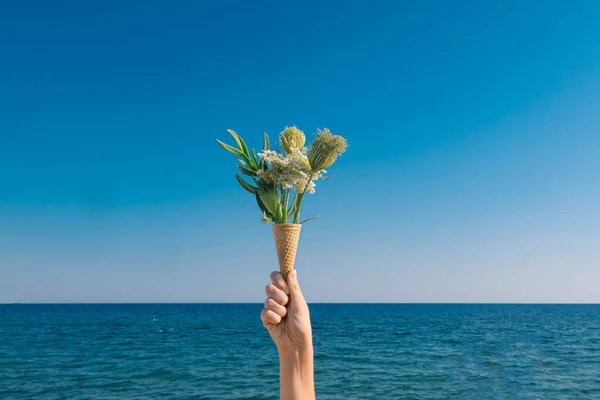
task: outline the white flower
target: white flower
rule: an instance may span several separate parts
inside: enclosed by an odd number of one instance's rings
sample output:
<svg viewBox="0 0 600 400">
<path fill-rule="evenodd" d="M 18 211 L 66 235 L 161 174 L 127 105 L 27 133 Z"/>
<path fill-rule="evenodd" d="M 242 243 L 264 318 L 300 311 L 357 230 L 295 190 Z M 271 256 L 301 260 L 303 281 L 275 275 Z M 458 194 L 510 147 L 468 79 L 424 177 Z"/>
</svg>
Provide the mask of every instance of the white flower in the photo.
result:
<svg viewBox="0 0 600 400">
<path fill-rule="evenodd" d="M 314 181 L 310 181 L 307 188 L 307 192 L 310 194 L 314 194 L 315 192 L 315 185 Z"/>
<path fill-rule="evenodd" d="M 309 193 L 314 193 L 315 189 L 315 185 L 313 181 L 323 177 L 324 171 L 312 172 L 307 157 L 301 150 L 297 149 L 286 156 L 271 150 L 266 150 L 259 154 L 260 158 L 269 164 L 270 169 L 268 171 L 260 170 L 257 174 L 262 180 L 279 185 L 286 190 L 295 187 L 297 191 L 302 192 L 305 190 Z"/>
</svg>

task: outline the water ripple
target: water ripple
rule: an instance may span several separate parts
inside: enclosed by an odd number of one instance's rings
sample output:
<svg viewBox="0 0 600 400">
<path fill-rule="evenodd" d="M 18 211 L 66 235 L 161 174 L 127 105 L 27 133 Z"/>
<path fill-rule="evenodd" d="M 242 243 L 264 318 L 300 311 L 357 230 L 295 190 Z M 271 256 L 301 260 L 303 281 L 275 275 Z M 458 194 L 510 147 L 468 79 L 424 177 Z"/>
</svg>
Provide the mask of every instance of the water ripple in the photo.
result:
<svg viewBox="0 0 600 400">
<path fill-rule="evenodd" d="M 310 306 L 314 329 L 316 385 L 319 399 L 600 399 L 600 305 L 341 305 L 319 304 Z M 197 305 L 191 304 L 155 305 L 0 305 L 0 316 L 3 322 L 0 346 L 0 398 L 4 400 L 33 399 L 59 399 L 80 400 L 92 398 L 121 399 L 278 399 L 278 359 L 276 351 L 258 318 L 262 305 Z M 155 312 L 159 321 L 152 321 Z"/>
</svg>

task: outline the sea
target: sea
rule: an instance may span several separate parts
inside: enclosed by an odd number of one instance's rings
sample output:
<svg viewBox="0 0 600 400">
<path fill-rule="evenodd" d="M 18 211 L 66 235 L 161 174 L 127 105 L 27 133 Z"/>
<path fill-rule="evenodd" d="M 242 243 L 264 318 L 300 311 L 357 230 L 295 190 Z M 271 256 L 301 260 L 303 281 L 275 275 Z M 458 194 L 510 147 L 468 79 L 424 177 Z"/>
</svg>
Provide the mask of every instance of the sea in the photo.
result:
<svg viewBox="0 0 600 400">
<path fill-rule="evenodd" d="M 315 385 L 318 399 L 600 399 L 600 305 L 426 304 L 311 304 L 315 357 Z M 278 354 L 259 318 L 262 304 L 6 304 L 0 306 L 0 399 L 72 400 L 95 399 L 279 399 Z"/>
</svg>

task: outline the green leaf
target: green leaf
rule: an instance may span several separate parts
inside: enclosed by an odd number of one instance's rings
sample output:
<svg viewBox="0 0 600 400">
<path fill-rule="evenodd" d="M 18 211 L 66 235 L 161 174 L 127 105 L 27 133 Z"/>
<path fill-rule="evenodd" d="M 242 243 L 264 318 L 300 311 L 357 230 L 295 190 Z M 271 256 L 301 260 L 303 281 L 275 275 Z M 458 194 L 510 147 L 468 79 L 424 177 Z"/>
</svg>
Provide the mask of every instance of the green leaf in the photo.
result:
<svg viewBox="0 0 600 400">
<path fill-rule="evenodd" d="M 266 184 L 259 180 L 259 193 L 261 200 L 266 208 L 275 216 L 273 219 L 275 223 L 285 223 L 281 221 L 281 198 L 277 190 L 277 187 L 272 184 Z"/>
<path fill-rule="evenodd" d="M 261 211 L 266 214 L 270 214 L 270 213 L 266 208 L 259 195 L 258 192 L 255 192 L 255 196 L 257 201 L 257 203 Z"/>
<path fill-rule="evenodd" d="M 246 144 L 242 138 L 238 136 L 240 140 L 242 146 L 241 146 L 245 154 L 249 156 L 250 154 L 248 148 Z"/>
<path fill-rule="evenodd" d="M 221 147 L 230 152 L 237 155 L 243 155 L 243 153 L 233 147 L 226 144 L 217 139 L 216 141 Z"/>
<path fill-rule="evenodd" d="M 270 146 L 270 141 L 268 136 L 267 133 L 264 133 L 264 137 L 263 148 L 264 151 L 269 150 Z"/>
<path fill-rule="evenodd" d="M 245 167 L 247 167 L 248 166 L 246 161 L 240 158 L 237 158 L 238 162 Z"/>
<path fill-rule="evenodd" d="M 246 182 L 237 174 L 236 173 L 236 178 L 239 184 L 246 190 L 252 194 L 255 194 L 258 190 L 259 189 L 251 185 Z"/>
<path fill-rule="evenodd" d="M 300 224 L 304 224 L 305 222 L 309 221 L 318 217 L 318 215 L 311 217 L 302 221 L 301 223 L 300 221 Z"/>
<path fill-rule="evenodd" d="M 259 167 L 256 162 L 254 162 L 250 157 L 248 160 L 248 168 L 251 170 L 258 171 L 259 169 Z"/>
<path fill-rule="evenodd" d="M 240 165 L 237 165 L 238 169 L 240 170 L 242 174 L 252 177 L 256 175 L 255 172 L 252 171 L 245 168 Z"/>
<path fill-rule="evenodd" d="M 240 148 L 240 149 L 243 153 L 244 154 L 249 157 L 249 153 L 248 148 L 246 144 L 242 138 L 237 133 L 230 129 L 227 129 L 228 133 L 232 136 Z"/>
<path fill-rule="evenodd" d="M 256 153 L 255 149 L 252 149 L 252 155 L 254 159 L 254 160 L 258 165 L 259 163 L 259 159 Z"/>
<path fill-rule="evenodd" d="M 233 138 L 240 149 L 242 149 L 242 147 L 239 135 L 234 131 L 230 129 L 227 129 L 227 131 Z"/>
<path fill-rule="evenodd" d="M 264 203 L 260 197 L 259 193 L 257 192 L 255 192 L 255 196 L 257 201 L 257 203 L 260 209 L 269 219 L 274 220 L 274 217 L 272 213 L 268 210 L 264 204 Z"/>
<path fill-rule="evenodd" d="M 276 191 L 275 186 L 273 183 L 269 183 L 262 180 L 258 180 L 256 183 L 259 188 L 259 195 L 264 196 L 269 198 L 269 202 L 271 200 L 273 195 L 273 191 Z"/>
<path fill-rule="evenodd" d="M 251 157 L 252 156 L 247 155 L 243 153 L 240 153 L 238 159 L 241 163 L 243 159 L 242 164 L 251 170 L 257 171 L 259 168 Z"/>
<path fill-rule="evenodd" d="M 258 187 L 259 187 L 259 194 L 262 193 L 266 192 L 268 189 L 267 185 L 264 181 L 260 180 L 261 181 L 256 182 Z"/>
<path fill-rule="evenodd" d="M 296 200 L 297 194 L 295 194 L 291 204 L 288 210 L 288 214 L 290 215 L 295 214 L 296 210 Z"/>
</svg>

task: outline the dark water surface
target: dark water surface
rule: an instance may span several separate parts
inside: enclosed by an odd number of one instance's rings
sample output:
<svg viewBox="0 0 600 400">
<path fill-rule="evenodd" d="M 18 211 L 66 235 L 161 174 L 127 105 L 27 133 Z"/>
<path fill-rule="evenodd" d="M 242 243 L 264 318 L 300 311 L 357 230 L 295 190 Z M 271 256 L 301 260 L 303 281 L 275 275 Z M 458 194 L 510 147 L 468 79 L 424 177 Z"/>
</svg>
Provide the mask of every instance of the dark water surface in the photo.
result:
<svg viewBox="0 0 600 400">
<path fill-rule="evenodd" d="M 311 306 L 314 333 L 317 398 L 322 399 L 600 399 L 600 305 L 494 305 L 316 304 Z M 278 399 L 278 357 L 274 346 L 258 319 L 262 304 L 139 304 L 73 305 L 0 305 L 0 399 L 182 399 Z"/>
</svg>

